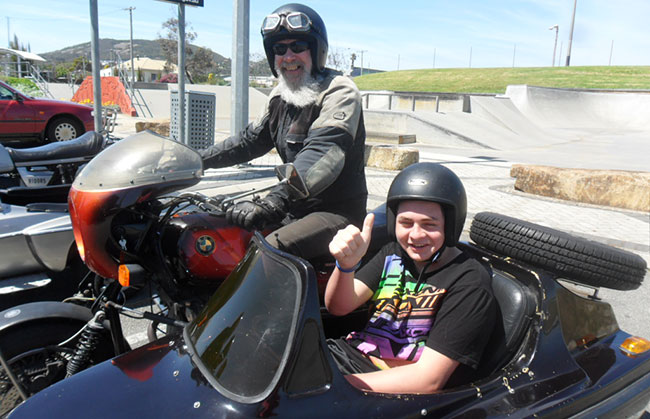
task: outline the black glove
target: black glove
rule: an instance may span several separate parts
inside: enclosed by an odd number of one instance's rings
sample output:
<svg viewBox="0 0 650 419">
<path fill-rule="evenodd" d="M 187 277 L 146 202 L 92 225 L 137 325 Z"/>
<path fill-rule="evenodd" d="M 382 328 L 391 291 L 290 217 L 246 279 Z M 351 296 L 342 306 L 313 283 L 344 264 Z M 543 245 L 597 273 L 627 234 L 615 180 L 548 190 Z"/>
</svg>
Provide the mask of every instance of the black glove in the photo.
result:
<svg viewBox="0 0 650 419">
<path fill-rule="evenodd" d="M 241 201 L 229 207 L 226 211 L 226 220 L 231 224 L 237 225 L 250 231 L 255 229 L 260 230 L 268 225 L 280 222 L 286 215 L 280 204 L 271 199 L 266 198 L 262 199 L 257 198 L 252 201 Z"/>
</svg>

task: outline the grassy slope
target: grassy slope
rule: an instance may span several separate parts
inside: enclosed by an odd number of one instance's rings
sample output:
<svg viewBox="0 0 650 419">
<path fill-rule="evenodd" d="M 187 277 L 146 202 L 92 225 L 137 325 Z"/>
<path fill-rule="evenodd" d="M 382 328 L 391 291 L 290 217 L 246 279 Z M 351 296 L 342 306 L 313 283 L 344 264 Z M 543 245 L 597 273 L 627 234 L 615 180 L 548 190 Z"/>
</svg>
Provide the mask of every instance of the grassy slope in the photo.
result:
<svg viewBox="0 0 650 419">
<path fill-rule="evenodd" d="M 435 92 L 504 93 L 507 85 L 524 84 L 549 87 L 574 88 L 614 89 L 635 89 L 650 90 L 650 66 L 590 66 L 588 67 L 556 67 L 520 68 L 442 69 L 407 70 L 364 75 L 354 79 L 360 90 L 424 91 Z"/>
</svg>

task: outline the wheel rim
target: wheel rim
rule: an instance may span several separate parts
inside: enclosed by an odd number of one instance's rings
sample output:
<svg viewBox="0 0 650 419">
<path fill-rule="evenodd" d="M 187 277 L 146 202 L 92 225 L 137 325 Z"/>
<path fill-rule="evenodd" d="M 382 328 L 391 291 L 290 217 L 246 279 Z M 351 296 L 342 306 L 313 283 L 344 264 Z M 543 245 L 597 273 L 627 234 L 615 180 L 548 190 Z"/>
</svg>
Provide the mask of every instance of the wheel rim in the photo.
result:
<svg viewBox="0 0 650 419">
<path fill-rule="evenodd" d="M 54 136 L 56 141 L 67 141 L 76 138 L 77 134 L 76 129 L 71 123 L 65 122 L 57 125 L 54 131 Z"/>
</svg>

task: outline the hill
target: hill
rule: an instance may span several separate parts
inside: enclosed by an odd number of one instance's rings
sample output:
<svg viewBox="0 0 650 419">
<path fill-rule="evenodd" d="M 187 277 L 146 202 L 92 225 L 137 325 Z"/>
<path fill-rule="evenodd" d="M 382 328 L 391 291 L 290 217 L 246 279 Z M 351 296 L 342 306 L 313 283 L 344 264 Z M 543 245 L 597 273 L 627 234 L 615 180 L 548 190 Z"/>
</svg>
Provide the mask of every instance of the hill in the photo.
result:
<svg viewBox="0 0 650 419">
<path fill-rule="evenodd" d="M 636 90 L 650 90 L 650 66 L 594 66 L 592 67 L 560 67 L 514 68 L 440 69 L 406 70 L 371 74 L 357 77 L 353 79 L 360 90 L 383 90 L 421 92 L 487 93 L 504 93 L 507 85 L 524 84 L 547 87 Z"/>
<path fill-rule="evenodd" d="M 40 54 L 38 54 L 51 63 L 58 63 L 71 62 L 75 59 L 81 56 L 86 56 L 89 60 L 91 55 L 90 42 L 86 42 L 54 51 Z M 130 40 L 99 39 L 100 61 L 111 61 L 115 59 L 116 51 L 121 56 L 122 60 L 128 60 L 130 57 Z M 134 51 L 134 56 L 145 57 L 156 59 L 165 59 L 159 43 L 155 40 L 133 39 Z M 213 51 L 213 60 L 217 65 L 221 63 L 231 61 Z M 197 48 L 196 46 L 190 45 L 190 48 Z"/>
</svg>

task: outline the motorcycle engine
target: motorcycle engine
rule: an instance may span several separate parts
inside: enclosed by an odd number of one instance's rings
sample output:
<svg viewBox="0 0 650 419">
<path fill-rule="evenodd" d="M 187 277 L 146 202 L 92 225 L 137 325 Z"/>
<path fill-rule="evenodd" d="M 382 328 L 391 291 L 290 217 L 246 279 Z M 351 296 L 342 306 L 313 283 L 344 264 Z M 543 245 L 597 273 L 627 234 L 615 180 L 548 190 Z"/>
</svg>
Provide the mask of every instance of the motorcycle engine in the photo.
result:
<svg viewBox="0 0 650 419">
<path fill-rule="evenodd" d="M 168 256 L 168 262 L 177 280 L 191 284 L 204 284 L 208 282 L 220 282 L 231 272 L 243 257 L 253 234 L 239 227 L 228 224 L 224 218 L 200 212 L 190 212 L 177 214 L 168 223 L 163 232 L 162 239 L 163 253 Z"/>
</svg>

